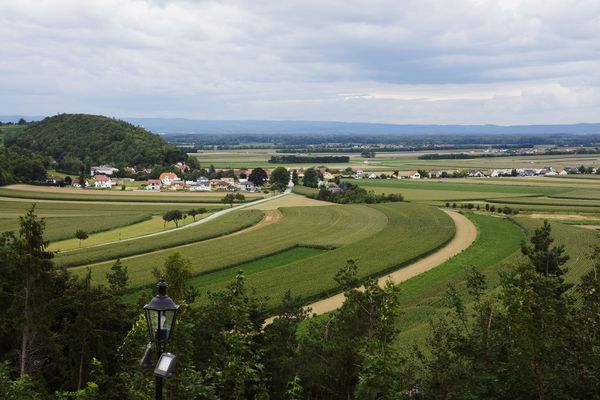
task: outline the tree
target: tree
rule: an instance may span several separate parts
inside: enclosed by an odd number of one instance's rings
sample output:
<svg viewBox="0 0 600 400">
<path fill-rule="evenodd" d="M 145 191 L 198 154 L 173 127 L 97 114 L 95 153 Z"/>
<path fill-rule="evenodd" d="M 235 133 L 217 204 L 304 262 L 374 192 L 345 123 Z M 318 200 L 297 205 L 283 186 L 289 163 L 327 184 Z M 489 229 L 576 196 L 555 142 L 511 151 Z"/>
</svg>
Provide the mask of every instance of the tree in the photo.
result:
<svg viewBox="0 0 600 400">
<path fill-rule="evenodd" d="M 529 261 L 533 265 L 537 272 L 546 276 L 561 276 L 565 272 L 561 267 L 569 260 L 569 256 L 564 254 L 565 250 L 563 245 L 550 247 L 554 240 L 551 236 L 551 225 L 545 220 L 543 226 L 535 230 L 534 234 L 530 239 L 530 245 L 527 245 L 524 241 L 521 245 L 522 254 L 528 257 Z"/>
<path fill-rule="evenodd" d="M 229 204 L 231 208 L 235 200 L 235 196 L 231 193 L 227 193 L 221 200 L 221 202 L 224 204 Z"/>
<path fill-rule="evenodd" d="M 319 179 L 319 175 L 317 170 L 313 168 L 309 168 L 304 171 L 306 172 L 305 173 L 303 179 L 303 185 L 307 187 L 311 187 L 316 188 L 318 185 Z"/>
<path fill-rule="evenodd" d="M 65 176 L 64 181 L 65 185 L 70 186 L 71 186 L 72 182 L 72 180 L 71 176 Z"/>
<path fill-rule="evenodd" d="M 372 149 L 366 148 L 364 149 L 363 149 L 361 153 L 361 157 L 366 158 L 374 158 L 376 155 L 375 151 Z"/>
<path fill-rule="evenodd" d="M 166 212 L 163 216 L 164 226 L 167 222 L 171 222 L 171 221 L 175 223 L 176 227 L 178 227 L 178 225 L 179 221 L 183 219 L 183 213 L 179 210 L 171 210 Z"/>
<path fill-rule="evenodd" d="M 33 356 L 46 344 L 41 342 L 43 333 L 49 324 L 47 308 L 50 290 L 50 281 L 53 270 L 51 259 L 53 255 L 52 252 L 47 251 L 48 243 L 43 237 L 46 222 L 35 215 L 35 207 L 31 207 L 20 220 L 19 235 L 13 241 L 12 246 L 15 250 L 12 259 L 12 266 L 16 279 L 15 285 L 17 302 L 14 303 L 19 317 L 15 328 L 21 331 L 20 366 L 20 375 L 31 374 L 35 369 Z"/>
<path fill-rule="evenodd" d="M 127 266 L 124 266 L 118 258 L 111 267 L 111 271 L 107 272 L 105 276 L 109 284 L 110 289 L 114 292 L 120 292 L 126 288 L 128 280 L 128 275 Z"/>
<path fill-rule="evenodd" d="M 81 248 L 82 241 L 87 239 L 89 236 L 89 235 L 85 230 L 79 229 L 75 231 L 74 237 L 79 240 L 79 247 Z"/>
<path fill-rule="evenodd" d="M 264 184 L 268 179 L 268 178 L 267 174 L 265 170 L 261 168 L 254 168 L 248 177 L 248 180 L 253 183 L 257 186 L 263 186 Z"/>
<path fill-rule="evenodd" d="M 296 169 L 294 169 L 292 173 L 292 182 L 294 185 L 298 185 L 299 181 L 299 177 Z"/>
<path fill-rule="evenodd" d="M 162 278 L 167 282 L 169 294 L 175 301 L 186 301 L 191 303 L 195 297 L 196 293 L 193 287 L 187 285 L 192 276 L 191 261 L 187 258 L 183 257 L 180 252 L 175 252 L 168 257 L 161 268 L 154 268 L 152 272 L 154 278 L 158 280 Z"/>
<path fill-rule="evenodd" d="M 243 203 L 246 199 L 245 196 L 241 193 L 236 193 L 234 197 L 235 200 L 241 203 L 242 201 Z"/>
<path fill-rule="evenodd" d="M 269 181 L 275 188 L 282 190 L 287 187 L 290 180 L 290 174 L 288 170 L 284 167 L 276 167 L 272 172 Z"/>
<path fill-rule="evenodd" d="M 196 219 L 195 219 L 198 214 L 199 214 L 198 210 L 194 209 L 191 210 L 189 210 L 187 214 L 191 216 L 192 216 L 192 217 L 195 223 Z"/>
</svg>

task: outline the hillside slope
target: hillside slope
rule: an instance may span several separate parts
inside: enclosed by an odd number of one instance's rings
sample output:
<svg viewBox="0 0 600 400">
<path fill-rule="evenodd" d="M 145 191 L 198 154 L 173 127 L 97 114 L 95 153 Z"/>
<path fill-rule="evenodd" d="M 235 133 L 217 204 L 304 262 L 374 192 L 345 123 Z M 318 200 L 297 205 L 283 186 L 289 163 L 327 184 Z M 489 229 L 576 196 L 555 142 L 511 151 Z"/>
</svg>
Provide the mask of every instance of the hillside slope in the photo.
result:
<svg viewBox="0 0 600 400">
<path fill-rule="evenodd" d="M 185 155 L 174 146 L 165 142 L 162 138 L 143 129 L 126 122 L 102 116 L 79 114 L 60 114 L 32 124 L 16 134 L 7 134 L 5 138 L 6 147 L 14 146 L 23 149 L 27 149 L 38 154 L 52 157 L 62 169 L 71 170 L 82 162 L 86 164 L 105 164 L 145 166 L 168 164 L 178 160 L 185 159 Z"/>
</svg>

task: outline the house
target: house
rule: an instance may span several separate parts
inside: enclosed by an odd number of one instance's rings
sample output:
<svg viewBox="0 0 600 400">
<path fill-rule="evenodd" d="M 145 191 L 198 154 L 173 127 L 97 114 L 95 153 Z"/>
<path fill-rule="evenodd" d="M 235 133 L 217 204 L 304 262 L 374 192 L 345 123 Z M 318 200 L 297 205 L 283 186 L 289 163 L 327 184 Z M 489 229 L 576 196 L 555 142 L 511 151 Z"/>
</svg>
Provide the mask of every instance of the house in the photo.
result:
<svg viewBox="0 0 600 400">
<path fill-rule="evenodd" d="M 203 177 L 199 177 L 194 183 L 191 183 L 189 187 L 190 191 L 211 191 L 212 188 L 210 182 L 207 178 Z"/>
<path fill-rule="evenodd" d="M 355 173 L 355 179 L 362 179 L 364 176 L 364 171 L 362 169 L 358 169 L 354 171 Z"/>
<path fill-rule="evenodd" d="M 174 183 L 182 181 L 181 180 L 175 173 L 171 172 L 164 172 L 160 174 L 159 179 L 164 186 L 170 186 Z"/>
<path fill-rule="evenodd" d="M 76 188 L 82 188 L 79 178 L 74 178 L 72 182 L 72 186 Z M 89 186 L 89 183 L 86 181 L 84 181 L 84 186 L 87 187 Z"/>
<path fill-rule="evenodd" d="M 326 189 L 330 192 L 333 193 L 337 193 L 342 191 L 342 189 L 334 182 L 326 182 L 325 185 Z"/>
<path fill-rule="evenodd" d="M 108 188 L 108 189 L 112 188 L 112 187 L 114 183 L 111 178 L 105 175 L 94 175 L 93 177 L 94 183 L 94 187 L 97 188 L 101 188 L 103 189 Z"/>
<path fill-rule="evenodd" d="M 248 192 L 256 192 L 260 191 L 260 186 L 255 185 L 253 182 L 245 180 L 247 181 L 243 182 L 240 181 L 240 182 L 239 186 L 241 191 Z"/>
<path fill-rule="evenodd" d="M 212 189 L 217 190 L 228 190 L 228 189 L 231 184 L 225 181 L 217 179 L 212 179 L 214 180 L 210 180 L 209 183 Z"/>
<path fill-rule="evenodd" d="M 566 172 L 566 174 L 579 174 L 581 173 L 579 169 L 575 167 L 566 167 L 562 170 Z"/>
<path fill-rule="evenodd" d="M 323 178 L 326 180 L 328 180 L 335 179 L 335 175 L 334 175 L 331 173 L 327 171 L 326 170 L 323 174 Z"/>
<path fill-rule="evenodd" d="M 103 175 L 112 175 L 120 170 L 117 168 L 113 168 L 112 166 L 108 165 L 102 165 L 100 166 L 92 166 L 91 169 L 91 175 L 93 176 L 98 174 Z"/>
<path fill-rule="evenodd" d="M 429 171 L 429 178 L 441 178 L 443 173 L 443 171 L 437 169 L 433 169 Z"/>
<path fill-rule="evenodd" d="M 179 190 L 183 190 L 187 188 L 186 183 L 180 180 L 178 181 L 172 182 L 168 187 L 169 190 L 174 190 L 172 191 Z"/>
<path fill-rule="evenodd" d="M 398 179 L 406 178 L 415 179 L 419 179 L 421 178 L 421 174 L 417 171 L 399 171 L 398 175 Z"/>
<path fill-rule="evenodd" d="M 466 175 L 469 177 L 484 177 L 485 175 L 482 171 L 478 170 L 469 170 L 468 174 Z"/>
<path fill-rule="evenodd" d="M 179 170 L 179 171 L 184 173 L 189 171 L 190 169 L 190 167 L 184 162 L 178 162 L 173 166 Z"/>
<path fill-rule="evenodd" d="M 64 183 L 64 179 L 58 176 L 49 176 L 46 181 L 47 183 L 56 185 L 57 184 L 61 185 L 60 184 Z"/>
<path fill-rule="evenodd" d="M 146 183 L 146 190 L 151 190 L 160 191 L 161 187 L 161 180 L 157 179 L 148 179 Z"/>
</svg>

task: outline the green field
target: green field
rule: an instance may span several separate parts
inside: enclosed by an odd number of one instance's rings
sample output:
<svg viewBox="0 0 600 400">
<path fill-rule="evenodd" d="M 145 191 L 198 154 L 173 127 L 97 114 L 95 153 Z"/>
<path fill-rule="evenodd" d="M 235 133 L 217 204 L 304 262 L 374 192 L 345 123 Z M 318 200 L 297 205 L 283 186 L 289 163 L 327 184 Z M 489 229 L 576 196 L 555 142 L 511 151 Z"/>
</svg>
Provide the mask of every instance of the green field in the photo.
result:
<svg viewBox="0 0 600 400">
<path fill-rule="evenodd" d="M 110 244 L 110 245 L 79 249 L 67 252 L 58 253 L 55 257 L 55 264 L 60 267 L 67 267 L 102 262 L 102 261 L 142 254 L 154 251 L 206 240 L 229 234 L 251 226 L 257 223 L 263 218 L 260 211 L 253 210 L 251 211 L 236 211 L 204 224 L 173 232 L 168 232 L 159 236 L 148 238 L 142 238 Z M 150 258 L 155 255 L 149 254 Z"/>
<path fill-rule="evenodd" d="M 220 200 L 225 194 L 216 192 L 200 194 L 187 192 L 183 193 L 175 193 L 161 192 L 153 193 L 143 192 L 99 190 L 86 189 L 74 193 L 69 189 L 62 191 L 40 190 L 36 191 L 32 190 L 24 190 L 4 188 L 0 188 L 0 197 L 7 198 L 38 200 L 54 200 L 80 202 L 122 202 L 145 203 L 174 203 L 197 204 L 219 204 Z M 246 201 L 254 200 L 263 196 L 259 194 L 248 194 Z"/>
<path fill-rule="evenodd" d="M 49 250 L 54 251 L 66 251 L 75 250 L 81 248 L 87 248 L 98 245 L 122 240 L 172 229 L 176 227 L 174 223 L 170 223 L 165 227 L 162 217 L 156 216 L 152 217 L 148 216 L 144 221 L 90 235 L 89 238 L 81 242 L 77 239 L 73 238 L 54 242 L 49 245 Z M 180 227 L 194 222 L 193 217 L 188 217 L 179 223 Z M 196 221 L 208 215 L 209 214 L 204 214 L 196 217 Z"/>
<path fill-rule="evenodd" d="M 202 276 L 215 271 L 236 270 L 239 265 L 299 246 L 328 248 L 332 249 L 316 256 L 299 259 L 263 270 L 258 270 L 247 277 L 248 285 L 269 298 L 269 305 L 274 307 L 287 288 L 306 299 L 311 299 L 336 290 L 336 284 L 332 276 L 352 257 L 362 264 L 361 277 L 380 275 L 433 251 L 448 241 L 454 235 L 454 224 L 446 214 L 434 208 L 424 205 L 401 203 L 375 205 L 353 205 L 334 207 L 301 207 L 280 209 L 284 216 L 279 222 L 254 231 L 209 242 L 203 242 L 177 249 L 181 254 L 191 260 L 194 274 Z M 133 287 L 150 283 L 154 280 L 149 271 L 152 265 L 161 265 L 172 250 L 156 254 L 149 254 L 121 261 L 128 267 Z M 93 280 L 102 282 L 111 262 L 92 267 Z M 70 269 L 77 273 L 85 273 L 85 267 Z"/>
</svg>

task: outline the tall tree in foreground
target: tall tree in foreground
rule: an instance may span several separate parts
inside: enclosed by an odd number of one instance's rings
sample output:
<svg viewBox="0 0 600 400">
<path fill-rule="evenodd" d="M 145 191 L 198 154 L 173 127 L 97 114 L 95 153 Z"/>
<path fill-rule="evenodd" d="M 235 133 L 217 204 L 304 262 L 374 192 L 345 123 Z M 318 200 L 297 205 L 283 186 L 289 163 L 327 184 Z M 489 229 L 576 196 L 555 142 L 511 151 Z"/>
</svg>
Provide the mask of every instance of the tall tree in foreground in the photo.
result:
<svg viewBox="0 0 600 400">
<path fill-rule="evenodd" d="M 20 366 L 19 371 L 21 375 L 30 374 L 35 371 L 35 361 L 43 358 L 42 349 L 46 346 L 42 337 L 48 327 L 49 322 L 47 308 L 51 286 L 52 258 L 53 254 L 47 250 L 48 243 L 43 237 L 46 222 L 35 215 L 35 206 L 26 211 L 26 215 L 20 218 L 20 228 L 18 236 L 14 240 L 13 246 L 15 250 L 13 256 L 11 269 L 15 277 L 15 295 L 18 300 L 14 303 L 17 318 L 16 325 L 21 332 L 20 349 Z"/>
</svg>

